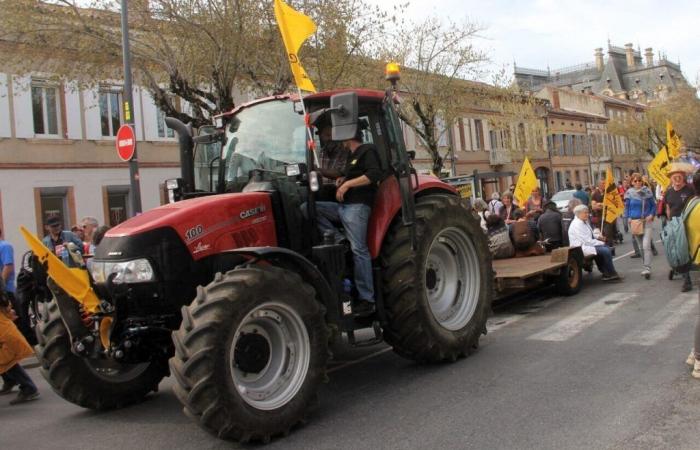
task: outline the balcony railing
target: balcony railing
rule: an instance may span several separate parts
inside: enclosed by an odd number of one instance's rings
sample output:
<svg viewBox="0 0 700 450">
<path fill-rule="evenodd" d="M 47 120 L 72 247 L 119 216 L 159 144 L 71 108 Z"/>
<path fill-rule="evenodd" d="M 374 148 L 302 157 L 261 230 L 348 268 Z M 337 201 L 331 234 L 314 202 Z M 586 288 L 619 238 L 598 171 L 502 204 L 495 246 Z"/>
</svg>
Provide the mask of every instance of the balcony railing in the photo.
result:
<svg viewBox="0 0 700 450">
<path fill-rule="evenodd" d="M 489 159 L 490 165 L 502 165 L 507 164 L 513 162 L 510 154 L 507 150 L 503 149 L 491 149 L 489 153 Z"/>
</svg>

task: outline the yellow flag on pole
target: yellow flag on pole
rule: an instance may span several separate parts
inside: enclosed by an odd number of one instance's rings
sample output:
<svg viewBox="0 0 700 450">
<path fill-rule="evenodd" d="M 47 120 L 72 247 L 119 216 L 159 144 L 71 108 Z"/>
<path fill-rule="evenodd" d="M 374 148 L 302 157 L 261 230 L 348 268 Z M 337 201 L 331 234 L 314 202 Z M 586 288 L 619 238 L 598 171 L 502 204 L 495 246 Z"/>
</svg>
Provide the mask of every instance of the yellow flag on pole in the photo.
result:
<svg viewBox="0 0 700 450">
<path fill-rule="evenodd" d="M 665 190 L 671 182 L 667 174 L 668 166 L 670 162 L 666 147 L 664 145 L 648 165 L 647 169 L 650 176 Z"/>
<path fill-rule="evenodd" d="M 605 189 L 604 201 L 603 201 L 605 212 L 605 221 L 608 223 L 612 223 L 624 212 L 624 203 L 614 179 L 611 168 L 608 168 L 606 172 Z"/>
<path fill-rule="evenodd" d="M 539 185 L 534 171 L 527 157 L 526 157 L 522 166 L 513 195 L 519 207 L 524 207 L 533 189 Z"/>
<path fill-rule="evenodd" d="M 315 88 L 303 67 L 301 65 L 298 56 L 298 52 L 303 42 L 311 36 L 316 30 L 316 24 L 307 16 L 293 9 L 281 0 L 275 0 L 274 5 L 274 12 L 282 37 L 287 53 L 293 76 L 298 87 L 302 90 L 316 92 Z"/>
<path fill-rule="evenodd" d="M 679 158 L 682 145 L 680 137 L 676 134 L 672 124 L 669 120 L 666 121 L 667 141 L 668 156 L 672 159 Z"/>
</svg>

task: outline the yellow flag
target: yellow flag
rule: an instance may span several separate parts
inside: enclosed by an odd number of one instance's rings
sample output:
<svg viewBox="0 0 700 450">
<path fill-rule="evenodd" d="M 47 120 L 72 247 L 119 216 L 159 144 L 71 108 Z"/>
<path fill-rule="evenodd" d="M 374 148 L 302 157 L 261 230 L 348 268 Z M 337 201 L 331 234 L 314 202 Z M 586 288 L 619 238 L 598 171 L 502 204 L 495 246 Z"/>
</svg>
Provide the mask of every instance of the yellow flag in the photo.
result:
<svg viewBox="0 0 700 450">
<path fill-rule="evenodd" d="M 605 221 L 608 223 L 613 223 L 618 216 L 622 215 L 624 208 L 624 203 L 619 192 L 612 173 L 612 171 L 609 167 L 606 172 L 605 188 L 605 192 L 603 204 L 606 212 L 605 217 Z"/>
<path fill-rule="evenodd" d="M 679 158 L 682 145 L 680 137 L 676 134 L 672 124 L 668 119 L 666 125 L 667 136 L 667 140 L 668 156 L 672 159 Z"/>
<path fill-rule="evenodd" d="M 274 12 L 288 56 L 293 76 L 298 87 L 303 90 L 312 92 L 316 92 L 315 88 L 303 67 L 302 67 L 298 58 L 298 52 L 304 41 L 316 31 L 316 25 L 309 17 L 293 9 L 281 0 L 275 0 L 274 5 Z"/>
<path fill-rule="evenodd" d="M 526 157 L 522 166 L 513 195 L 519 207 L 523 208 L 531 194 L 532 190 L 538 186 L 538 182 L 536 176 L 528 158 Z"/>
<path fill-rule="evenodd" d="M 671 182 L 667 174 L 668 165 L 670 164 L 668 153 L 666 148 L 664 145 L 649 164 L 647 168 L 649 175 L 665 190 Z"/>
</svg>

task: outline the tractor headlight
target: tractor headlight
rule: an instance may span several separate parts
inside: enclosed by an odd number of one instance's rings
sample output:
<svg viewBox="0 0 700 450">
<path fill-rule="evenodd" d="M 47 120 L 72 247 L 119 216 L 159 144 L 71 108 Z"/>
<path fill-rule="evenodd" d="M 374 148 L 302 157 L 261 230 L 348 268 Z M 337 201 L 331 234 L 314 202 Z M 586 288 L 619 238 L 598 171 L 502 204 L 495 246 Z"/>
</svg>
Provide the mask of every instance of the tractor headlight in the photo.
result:
<svg viewBox="0 0 700 450">
<path fill-rule="evenodd" d="M 93 278 L 96 283 L 105 283 L 115 273 L 112 282 L 116 284 L 126 284 L 150 282 L 155 280 L 155 273 L 149 261 L 144 258 L 121 262 L 97 261 L 93 261 L 90 265 L 90 270 Z"/>
</svg>

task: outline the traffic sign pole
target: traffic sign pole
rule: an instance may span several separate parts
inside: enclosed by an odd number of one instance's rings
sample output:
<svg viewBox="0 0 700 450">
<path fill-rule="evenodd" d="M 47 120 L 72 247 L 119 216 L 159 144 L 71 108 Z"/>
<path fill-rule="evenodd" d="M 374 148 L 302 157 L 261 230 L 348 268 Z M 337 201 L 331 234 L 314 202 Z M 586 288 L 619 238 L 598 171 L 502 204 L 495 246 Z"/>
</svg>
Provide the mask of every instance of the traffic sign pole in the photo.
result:
<svg viewBox="0 0 700 450">
<path fill-rule="evenodd" d="M 124 74 L 124 83 L 123 106 L 125 123 L 134 129 L 133 104 L 133 91 L 131 71 L 128 20 L 128 0 L 121 0 L 121 20 Z M 138 214 L 142 212 L 140 185 L 140 179 L 137 152 L 134 147 L 133 156 L 129 161 L 130 183 L 130 192 L 133 215 Z"/>
</svg>

